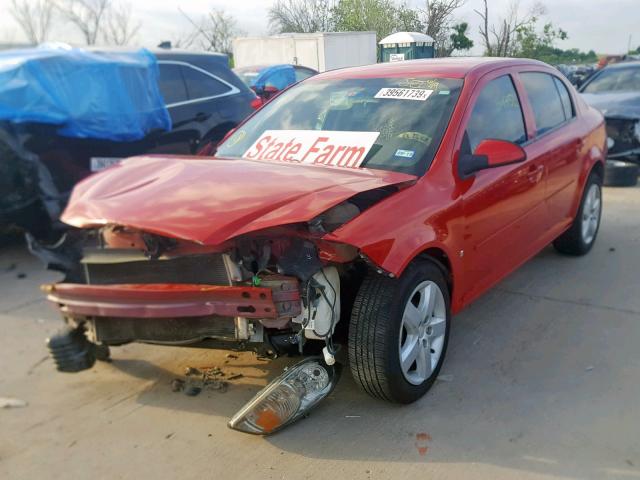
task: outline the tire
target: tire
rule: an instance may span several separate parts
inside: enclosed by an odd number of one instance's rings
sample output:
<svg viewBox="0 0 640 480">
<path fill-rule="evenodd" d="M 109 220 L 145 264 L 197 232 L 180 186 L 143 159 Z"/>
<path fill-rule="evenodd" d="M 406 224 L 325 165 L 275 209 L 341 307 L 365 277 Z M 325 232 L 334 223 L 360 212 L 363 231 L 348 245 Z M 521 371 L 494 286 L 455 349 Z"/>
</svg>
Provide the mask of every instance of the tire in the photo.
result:
<svg viewBox="0 0 640 480">
<path fill-rule="evenodd" d="M 393 279 L 371 272 L 365 277 L 354 302 L 349 327 L 348 352 L 351 371 L 356 382 L 371 396 L 397 403 L 411 403 L 422 397 L 432 386 L 444 361 L 450 329 L 450 295 L 444 275 L 440 268 L 430 261 L 423 260 L 412 263 L 399 279 Z M 407 360 L 403 368 L 400 357 L 401 353 L 413 352 L 411 345 L 418 345 L 415 361 Z M 420 308 L 424 305 L 418 300 L 430 298 L 432 293 L 434 309 Z M 416 307 L 414 316 L 405 316 L 405 308 L 410 310 L 409 301 Z M 420 320 L 420 322 L 410 322 L 411 318 Z M 409 325 L 414 333 L 409 332 Z"/>
<path fill-rule="evenodd" d="M 591 249 L 596 240 L 599 229 L 602 211 L 602 181 L 599 175 L 592 172 L 589 177 L 585 186 L 579 209 L 570 228 L 554 241 L 553 245 L 558 252 L 569 255 L 580 256 L 587 254 Z M 593 203 L 593 199 L 590 195 L 597 195 L 597 212 Z"/>
<path fill-rule="evenodd" d="M 635 186 L 638 182 L 638 176 L 640 172 L 640 167 L 635 163 L 612 160 L 607 161 L 605 166 L 604 185 L 607 186 L 617 186 L 621 187 L 626 186 Z"/>
</svg>

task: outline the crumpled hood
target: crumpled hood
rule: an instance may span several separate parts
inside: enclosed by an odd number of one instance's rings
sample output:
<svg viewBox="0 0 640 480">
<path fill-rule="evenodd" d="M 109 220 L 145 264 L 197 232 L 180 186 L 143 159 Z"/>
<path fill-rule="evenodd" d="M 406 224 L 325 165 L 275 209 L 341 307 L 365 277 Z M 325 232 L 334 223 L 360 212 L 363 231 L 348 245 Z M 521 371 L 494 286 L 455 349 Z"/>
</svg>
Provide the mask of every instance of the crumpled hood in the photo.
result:
<svg viewBox="0 0 640 480">
<path fill-rule="evenodd" d="M 234 159 L 217 159 L 194 157 L 158 156 L 132 157 L 116 166 L 85 179 L 75 187 L 67 207 L 61 218 L 66 223 L 79 228 L 95 227 L 110 224 L 121 225 L 167 236 L 212 245 L 245 233 L 279 225 L 308 221 L 326 210 L 358 193 L 381 187 L 413 181 L 415 176 L 387 171 L 363 169 L 349 170 L 341 168 Z"/>
<path fill-rule="evenodd" d="M 600 111 L 605 117 L 618 118 L 623 118 L 640 119 L 640 92 L 619 92 L 615 93 L 606 93 L 590 94 L 586 93 L 580 94 L 586 103 Z"/>
</svg>

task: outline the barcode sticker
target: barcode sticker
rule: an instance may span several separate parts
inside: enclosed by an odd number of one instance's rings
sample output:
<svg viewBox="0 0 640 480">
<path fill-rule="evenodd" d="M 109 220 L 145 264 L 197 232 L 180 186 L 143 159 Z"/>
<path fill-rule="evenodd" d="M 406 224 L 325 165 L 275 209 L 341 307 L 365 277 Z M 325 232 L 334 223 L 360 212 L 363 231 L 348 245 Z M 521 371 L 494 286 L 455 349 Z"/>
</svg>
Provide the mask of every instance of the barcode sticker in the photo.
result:
<svg viewBox="0 0 640 480">
<path fill-rule="evenodd" d="M 433 92 L 433 90 L 427 89 L 398 88 L 397 88 L 382 88 L 375 96 L 375 98 L 396 99 L 409 100 L 422 101 L 426 101 Z"/>
</svg>

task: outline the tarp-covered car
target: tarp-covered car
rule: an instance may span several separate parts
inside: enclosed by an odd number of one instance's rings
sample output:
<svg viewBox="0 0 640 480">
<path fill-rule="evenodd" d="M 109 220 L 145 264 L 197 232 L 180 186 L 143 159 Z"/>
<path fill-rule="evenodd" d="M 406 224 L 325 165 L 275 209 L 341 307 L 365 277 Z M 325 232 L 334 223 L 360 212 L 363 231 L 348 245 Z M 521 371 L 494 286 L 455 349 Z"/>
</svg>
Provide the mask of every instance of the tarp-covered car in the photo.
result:
<svg viewBox="0 0 640 480">
<path fill-rule="evenodd" d="M 130 159 L 77 185 L 62 219 L 74 228 L 72 254 L 50 251 L 52 263 L 67 265 L 65 281 L 44 286 L 48 299 L 60 310 L 69 329 L 50 340 L 51 354 L 63 372 L 89 368 L 106 347 L 134 341 L 257 351 L 265 356 L 292 354 L 316 355 L 284 373 L 234 416 L 229 425 L 250 433 L 271 433 L 302 415 L 330 391 L 337 378 L 336 351 L 344 346 L 355 381 L 372 396 L 401 403 L 416 401 L 432 386 L 444 361 L 452 316 L 550 243 L 563 253 L 585 255 L 595 243 L 600 221 L 605 134 L 603 116 L 585 104 L 557 71 L 540 62 L 510 59 L 451 59 L 392 63 L 325 72 L 295 85 L 268 103 L 228 136 L 212 158 L 150 156 Z"/>
<path fill-rule="evenodd" d="M 252 111 L 250 104 L 256 95 L 229 69 L 227 55 L 159 49 L 153 53 L 147 50 L 87 50 L 51 46 L 0 53 L 0 191 L 0 223 L 16 223 L 40 237 L 57 220 L 73 186 L 92 172 L 103 169 L 127 157 L 152 152 L 192 154 L 196 152 L 202 143 L 215 144 Z"/>
<path fill-rule="evenodd" d="M 31 230 L 45 226 L 53 219 L 57 219 L 72 185 L 80 178 L 72 178 L 68 169 L 61 171 L 51 164 L 66 161 L 56 156 L 56 148 L 50 144 L 53 138 L 77 139 L 81 143 L 83 139 L 92 138 L 104 142 L 136 142 L 153 130 L 163 131 L 171 129 L 171 121 L 158 87 L 158 71 L 155 57 L 147 51 L 98 54 L 71 48 L 50 47 L 0 52 L 0 174 L 2 190 L 0 197 L 0 222 L 17 221 Z"/>
</svg>

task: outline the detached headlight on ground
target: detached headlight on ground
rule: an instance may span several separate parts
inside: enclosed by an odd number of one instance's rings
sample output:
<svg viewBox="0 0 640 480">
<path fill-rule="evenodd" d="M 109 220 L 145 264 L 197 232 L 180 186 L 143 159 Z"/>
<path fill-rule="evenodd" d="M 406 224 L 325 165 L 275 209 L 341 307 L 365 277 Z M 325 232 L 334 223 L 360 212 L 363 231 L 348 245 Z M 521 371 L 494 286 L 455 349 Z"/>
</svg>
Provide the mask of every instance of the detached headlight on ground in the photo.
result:
<svg viewBox="0 0 640 480">
<path fill-rule="evenodd" d="M 339 372 L 336 366 L 327 366 L 320 358 L 308 358 L 290 368 L 260 391 L 257 395 L 235 414 L 228 424 L 230 428 L 249 433 L 266 435 L 272 433 L 293 422 L 304 415 L 331 392 L 338 380 Z"/>
</svg>

